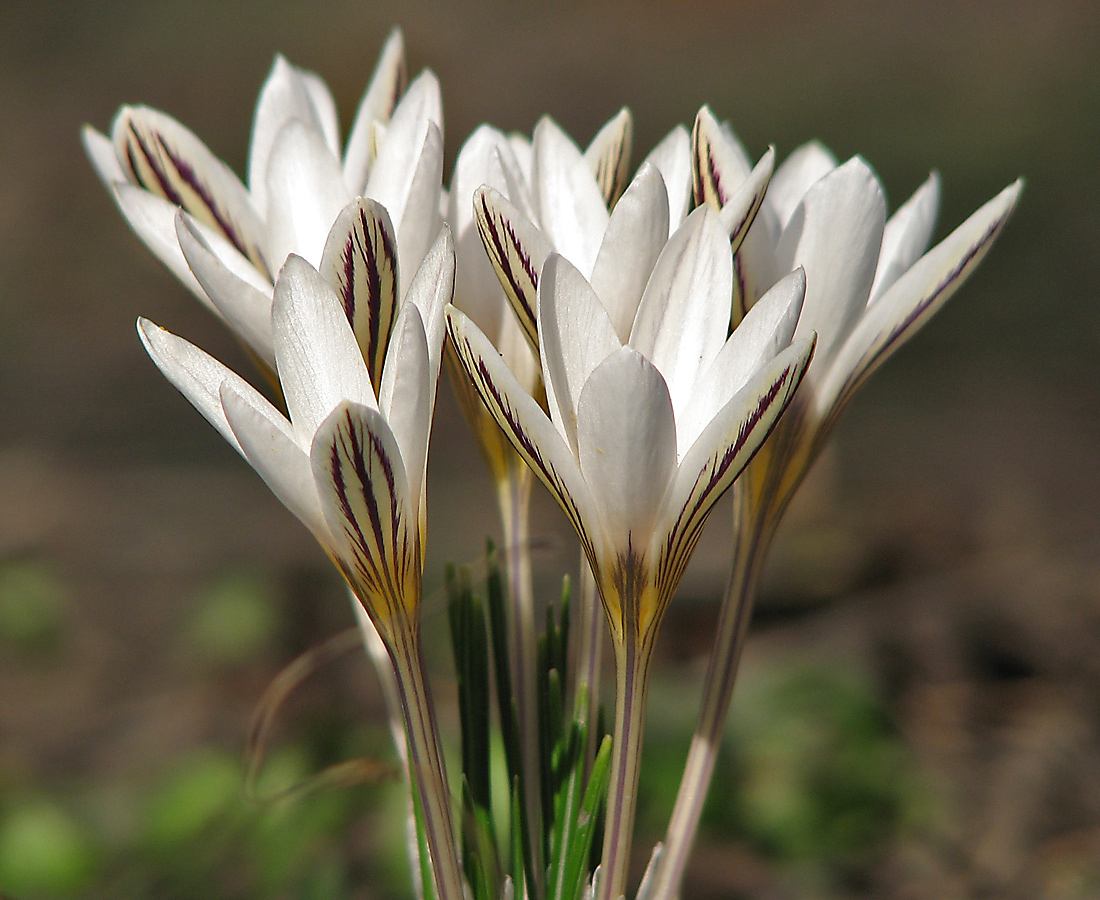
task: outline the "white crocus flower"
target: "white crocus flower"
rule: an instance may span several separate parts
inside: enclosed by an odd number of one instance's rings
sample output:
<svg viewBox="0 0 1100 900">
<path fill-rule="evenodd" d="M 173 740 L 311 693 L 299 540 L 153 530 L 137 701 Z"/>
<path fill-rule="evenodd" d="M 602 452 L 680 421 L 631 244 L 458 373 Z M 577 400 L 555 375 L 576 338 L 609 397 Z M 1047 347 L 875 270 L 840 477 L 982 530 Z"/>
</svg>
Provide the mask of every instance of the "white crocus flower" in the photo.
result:
<svg viewBox="0 0 1100 900">
<path fill-rule="evenodd" d="M 748 462 L 794 394 L 812 352 L 812 339 L 790 344 L 805 288 L 800 271 L 781 282 L 727 339 L 733 270 L 729 236 L 716 213 L 703 206 L 689 216 L 658 255 L 625 341 L 592 285 L 565 257 L 551 253 L 542 272 L 538 295 L 538 332 L 549 417 L 516 379 L 495 348 L 466 315 L 451 307 L 447 319 L 455 350 L 481 398 L 520 453 L 552 492 L 576 529 L 595 576 L 616 647 L 618 681 L 615 738 L 600 896 L 613 899 L 622 893 L 630 839 L 647 670 L 660 619 L 677 586 L 711 508 Z"/>
<path fill-rule="evenodd" d="M 934 174 L 888 219 L 882 187 L 867 163 L 857 156 L 840 166 L 823 146 L 812 142 L 798 149 L 777 169 L 759 213 L 736 257 L 736 316 L 749 315 L 779 277 L 796 265 L 805 269 L 807 288 L 796 336 L 816 331 L 819 343 L 799 395 L 735 488 L 735 540 L 733 569 L 722 608 L 704 690 L 702 710 L 666 839 L 652 882 L 653 896 L 676 896 L 709 785 L 754 598 L 756 582 L 778 523 L 845 406 L 868 376 L 927 321 L 957 289 L 985 255 L 1012 212 L 1022 185 L 1016 181 L 983 206 L 929 251 L 939 200 L 939 178 Z M 705 107 L 697 117 L 694 133 L 696 200 L 717 206 L 749 176 L 748 158 L 727 126 L 719 124 Z"/>
<path fill-rule="evenodd" d="M 419 624 L 425 519 L 425 484 L 427 449 L 444 334 L 443 310 L 453 294 L 454 256 L 449 231 L 444 230 L 413 278 L 391 331 L 381 337 L 384 364 L 376 377 L 366 362 L 340 294 L 303 258 L 291 254 L 274 285 L 272 313 L 275 363 L 287 410 L 285 416 L 246 381 L 193 345 L 145 320 L 139 322 L 139 335 L 157 366 L 265 480 L 276 496 L 306 525 L 340 569 L 386 646 L 404 702 L 418 714 L 406 717 L 408 755 L 414 782 L 420 789 L 428 840 L 441 898 L 462 898 L 461 878 L 433 710 L 422 668 Z"/>
<path fill-rule="evenodd" d="M 333 232 L 333 222 L 360 197 L 371 198 L 386 209 L 400 252 L 400 269 L 414 273 L 438 234 L 442 151 L 442 115 L 438 81 L 426 71 L 405 92 L 403 41 L 396 30 L 387 42 L 355 118 L 345 151 L 341 155 L 335 104 L 321 78 L 278 57 L 262 89 L 255 114 L 248 163 L 247 186 L 192 133 L 166 114 L 146 107 L 124 107 L 115 119 L 110 138 L 88 127 L 83 131 L 86 150 L 130 225 L 157 257 L 270 367 L 275 363 L 271 324 L 272 280 L 291 252 L 306 259 L 337 285 L 344 255 L 369 255 L 349 240 L 348 230 Z"/>
</svg>

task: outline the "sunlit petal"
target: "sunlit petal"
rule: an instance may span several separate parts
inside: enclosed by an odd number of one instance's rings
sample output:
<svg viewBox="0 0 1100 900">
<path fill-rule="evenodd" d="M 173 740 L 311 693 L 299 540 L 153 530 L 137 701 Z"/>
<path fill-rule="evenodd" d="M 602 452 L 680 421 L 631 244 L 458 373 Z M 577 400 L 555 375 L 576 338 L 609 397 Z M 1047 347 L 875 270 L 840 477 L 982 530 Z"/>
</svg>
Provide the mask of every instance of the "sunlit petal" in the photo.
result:
<svg viewBox="0 0 1100 900">
<path fill-rule="evenodd" d="M 940 202 L 940 184 L 938 175 L 934 171 L 909 200 L 898 209 L 886 222 L 880 255 L 868 303 L 872 304 L 906 271 L 915 263 L 928 248 L 933 232 Z"/>
<path fill-rule="evenodd" d="M 633 133 L 633 121 L 629 110 L 624 108 L 597 132 L 584 154 L 603 196 L 606 206 L 610 209 L 614 207 L 626 186 L 629 179 L 629 170 Z"/>
<path fill-rule="evenodd" d="M 374 123 L 384 123 L 388 122 L 399 99 L 404 91 L 406 79 L 403 36 L 400 29 L 396 28 L 391 32 L 382 50 L 367 89 L 361 100 L 351 127 L 344 157 L 344 170 L 345 180 L 352 192 L 357 195 L 364 194 L 370 169 L 374 158 L 371 134 Z"/>
</svg>

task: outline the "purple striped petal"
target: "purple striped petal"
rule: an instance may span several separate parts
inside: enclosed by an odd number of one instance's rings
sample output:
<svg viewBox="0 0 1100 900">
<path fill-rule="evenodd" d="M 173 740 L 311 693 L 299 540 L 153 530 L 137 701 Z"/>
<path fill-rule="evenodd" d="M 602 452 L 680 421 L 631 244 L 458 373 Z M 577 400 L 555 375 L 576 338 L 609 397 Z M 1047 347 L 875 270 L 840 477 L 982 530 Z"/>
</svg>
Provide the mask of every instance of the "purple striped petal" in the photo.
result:
<svg viewBox="0 0 1100 900">
<path fill-rule="evenodd" d="M 694 200 L 696 205 L 709 204 L 718 210 L 731 200 L 734 193 L 748 175 L 751 168 L 740 146 L 715 118 L 708 107 L 704 106 L 700 109 L 695 121 L 692 135 Z"/>
<path fill-rule="evenodd" d="M 628 183 L 633 131 L 633 121 L 629 110 L 625 107 L 599 130 L 585 151 L 584 156 L 594 175 L 608 209 L 613 209 Z"/>
</svg>

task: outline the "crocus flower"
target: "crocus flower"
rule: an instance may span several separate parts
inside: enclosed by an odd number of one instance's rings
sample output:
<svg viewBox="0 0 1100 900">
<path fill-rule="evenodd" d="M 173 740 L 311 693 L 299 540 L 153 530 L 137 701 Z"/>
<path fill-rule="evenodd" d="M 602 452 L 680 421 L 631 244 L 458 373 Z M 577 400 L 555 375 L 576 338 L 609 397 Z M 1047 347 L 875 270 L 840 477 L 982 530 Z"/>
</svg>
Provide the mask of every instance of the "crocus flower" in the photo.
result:
<svg viewBox="0 0 1100 900">
<path fill-rule="evenodd" d="M 249 152 L 247 186 L 190 131 L 164 113 L 145 107 L 123 107 L 115 119 L 110 138 L 88 127 L 83 131 L 86 150 L 130 225 L 151 250 L 206 305 L 219 315 L 263 362 L 275 365 L 271 318 L 272 281 L 291 252 L 318 267 L 338 288 L 347 232 L 329 233 L 341 212 L 362 195 L 378 202 L 389 214 L 403 272 L 414 273 L 437 236 L 441 222 L 442 116 L 438 82 L 430 71 L 419 76 L 405 93 L 403 41 L 396 30 L 387 42 L 355 118 L 345 151 L 341 154 L 335 103 L 320 77 L 277 58 L 259 96 Z"/>
<path fill-rule="evenodd" d="M 354 332 L 344 297 L 303 258 L 291 254 L 274 285 L 272 320 L 275 365 L 288 412 L 285 416 L 247 382 L 196 347 L 143 319 L 139 323 L 140 336 L 157 366 L 265 480 L 277 497 L 306 525 L 339 568 L 377 630 L 392 662 L 404 709 L 417 711 L 405 719 L 410 767 L 421 797 L 426 833 L 441 898 L 462 898 L 461 878 L 433 710 L 422 668 L 419 629 L 425 512 L 424 494 L 427 448 L 444 334 L 443 311 L 453 292 L 454 256 L 449 231 L 443 231 L 410 284 L 392 330 L 379 337 L 384 364 L 375 378 Z"/>
<path fill-rule="evenodd" d="M 1022 189 L 1020 181 L 1008 186 L 929 251 L 939 200 L 939 179 L 934 173 L 888 220 L 882 187 L 867 163 L 857 156 L 840 166 L 825 148 L 815 142 L 798 149 L 776 172 L 758 215 L 737 255 L 735 318 L 748 314 L 777 278 L 794 266 L 805 268 L 807 288 L 796 336 L 816 331 L 819 343 L 803 385 L 789 410 L 735 488 L 735 537 L 734 562 L 704 687 L 702 711 L 652 887 L 655 896 L 676 896 L 710 781 L 750 615 L 757 579 L 775 530 L 789 502 L 848 402 L 865 379 L 939 309 L 980 262 L 1006 222 Z M 748 158 L 730 131 L 705 108 L 698 114 L 694 134 L 696 200 L 716 206 L 749 175 Z"/>
<path fill-rule="evenodd" d="M 575 528 L 595 576 L 615 645 L 618 679 L 615 732 L 601 896 L 612 899 L 622 893 L 632 825 L 647 673 L 658 624 L 677 586 L 709 511 L 759 447 L 799 385 L 812 351 L 812 339 L 790 344 L 805 285 L 799 272 L 777 285 L 733 335 L 727 338 L 733 267 L 728 233 L 717 214 L 704 206 L 689 216 L 658 254 L 625 341 L 593 285 L 564 256 L 551 252 L 542 271 L 538 292 L 538 335 L 549 417 L 518 381 L 494 347 L 469 318 L 451 306 L 447 324 L 457 354 L 483 402 L 519 452 L 554 495 Z"/>
</svg>

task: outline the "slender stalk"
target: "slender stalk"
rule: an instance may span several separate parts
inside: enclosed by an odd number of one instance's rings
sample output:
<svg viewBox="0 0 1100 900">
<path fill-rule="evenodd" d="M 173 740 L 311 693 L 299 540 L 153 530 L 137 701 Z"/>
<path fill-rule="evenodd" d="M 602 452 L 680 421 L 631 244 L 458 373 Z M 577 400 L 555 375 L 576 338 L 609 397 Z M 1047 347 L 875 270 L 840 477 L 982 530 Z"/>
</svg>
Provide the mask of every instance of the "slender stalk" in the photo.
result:
<svg viewBox="0 0 1100 900">
<path fill-rule="evenodd" d="M 577 654 L 575 666 L 574 693 L 575 698 L 580 697 L 582 690 L 586 693 L 586 709 L 582 711 L 587 728 L 584 770 L 586 774 L 590 770 L 601 735 L 597 734 L 597 722 L 600 699 L 598 687 L 603 643 L 604 621 L 598 597 L 596 583 L 586 556 L 582 550 L 580 560 L 579 583 L 579 614 L 577 618 Z"/>
<path fill-rule="evenodd" d="M 652 641 L 639 638 L 631 627 L 625 631 L 625 639 L 616 648 L 616 704 L 614 737 L 598 900 L 619 900 L 625 893 L 633 834 L 649 669 L 652 653 Z"/>
<path fill-rule="evenodd" d="M 463 880 L 457 850 L 447 782 L 434 710 L 424 672 L 419 635 L 411 629 L 398 629 L 388 647 L 393 664 L 400 703 L 405 723 L 410 774 L 420 799 L 425 833 L 438 900 L 463 900 Z"/>
<path fill-rule="evenodd" d="M 759 575 L 767 554 L 773 529 L 752 514 L 752 502 L 747 491 L 735 489 L 735 547 L 730 576 L 722 602 L 713 651 L 708 664 L 700 713 L 660 857 L 657 863 L 650 897 L 672 900 L 677 896 L 694 841 L 716 763 L 741 654 L 751 618 Z"/>
<path fill-rule="evenodd" d="M 537 678 L 537 640 L 530 552 L 529 505 L 532 483 L 532 472 L 514 452 L 504 454 L 505 463 L 497 479 L 498 502 L 504 530 L 511 636 L 512 675 L 517 725 L 521 743 L 522 784 L 531 857 L 535 874 L 543 871 L 541 832 L 541 805 Z M 540 878 L 529 878 L 528 895 L 537 898 L 542 896 L 544 886 Z"/>
</svg>

